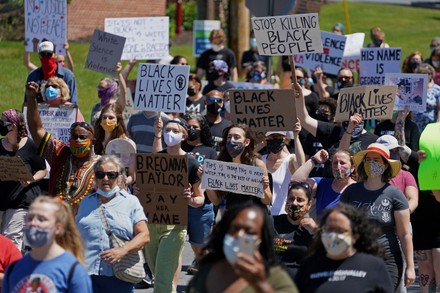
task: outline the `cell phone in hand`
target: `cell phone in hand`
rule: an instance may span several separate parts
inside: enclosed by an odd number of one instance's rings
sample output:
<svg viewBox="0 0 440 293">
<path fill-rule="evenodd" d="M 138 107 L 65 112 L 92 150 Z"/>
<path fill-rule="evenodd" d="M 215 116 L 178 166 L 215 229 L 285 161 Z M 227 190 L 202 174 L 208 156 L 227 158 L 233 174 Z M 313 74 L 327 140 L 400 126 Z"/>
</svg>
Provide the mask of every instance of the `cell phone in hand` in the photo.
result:
<svg viewBox="0 0 440 293">
<path fill-rule="evenodd" d="M 256 247 L 257 236 L 255 235 L 244 234 L 240 236 L 239 235 L 238 240 L 239 252 L 241 252 L 250 256 L 253 257 Z"/>
</svg>

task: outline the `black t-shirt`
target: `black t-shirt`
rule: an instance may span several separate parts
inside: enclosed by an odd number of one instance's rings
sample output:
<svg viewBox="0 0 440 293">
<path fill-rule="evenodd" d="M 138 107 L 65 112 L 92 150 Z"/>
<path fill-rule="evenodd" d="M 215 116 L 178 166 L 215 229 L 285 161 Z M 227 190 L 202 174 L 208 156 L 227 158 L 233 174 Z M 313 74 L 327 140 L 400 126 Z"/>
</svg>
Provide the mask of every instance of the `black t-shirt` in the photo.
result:
<svg viewBox="0 0 440 293">
<path fill-rule="evenodd" d="M 301 293 L 343 293 L 347 292 L 366 293 L 390 293 L 394 292 L 390 277 L 389 276 L 384 261 L 378 257 L 368 254 L 358 252 L 352 256 L 343 260 L 333 260 L 328 258 L 322 253 L 311 256 L 304 260 L 295 278 L 295 282 L 298 288 Z"/>
<path fill-rule="evenodd" d="M 216 86 L 213 82 L 209 82 L 204 88 L 203 87 L 202 94 L 205 95 L 211 91 L 214 90 L 216 90 L 224 93 L 225 92 L 230 89 L 234 88 L 234 84 L 233 86 L 230 82 L 226 81 L 223 85 L 219 86 Z"/>
<path fill-rule="evenodd" d="M 318 109 L 318 105 L 319 97 L 316 93 L 312 92 L 310 94 L 304 97 L 306 109 L 310 116 L 316 119 L 316 113 Z"/>
<path fill-rule="evenodd" d="M 197 68 L 201 68 L 207 72 L 208 71 L 210 62 L 214 60 L 222 60 L 226 62 L 228 66 L 229 70 L 229 74 L 232 75 L 232 73 L 231 69 L 235 67 L 237 67 L 237 63 L 236 58 L 234 53 L 231 49 L 227 48 L 223 48 L 218 52 L 213 51 L 215 50 L 209 49 L 207 50 L 202 53 L 199 58 L 197 62 Z"/>
<path fill-rule="evenodd" d="M 186 112 L 184 113 L 198 113 L 204 115 L 206 114 L 206 104 L 205 106 L 206 96 L 204 95 L 198 100 L 193 102 L 189 99 L 187 97 L 186 104 Z"/>
<path fill-rule="evenodd" d="M 251 49 L 250 49 L 242 53 L 242 55 L 241 64 L 242 68 L 246 68 L 248 66 L 252 66 L 253 63 L 260 61 L 264 62 L 267 66 L 268 61 L 270 57 L 268 56 L 260 55 L 258 52 Z"/>
<path fill-rule="evenodd" d="M 415 151 L 419 150 L 419 145 L 420 133 L 417 124 L 409 120 L 407 120 L 404 127 L 405 133 L 405 139 L 406 145 L 410 148 Z M 376 126 L 374 133 L 378 136 L 386 135 L 390 135 L 395 136 L 395 124 L 390 121 L 392 120 L 385 120 Z"/>
<path fill-rule="evenodd" d="M 223 134 L 223 130 L 232 124 L 232 122 L 224 118 L 222 118 L 222 119 L 219 123 L 213 124 L 215 123 L 209 123 L 211 134 L 214 140 L 215 146 L 216 151 L 219 152 L 219 143 L 222 142 Z"/>
<path fill-rule="evenodd" d="M 420 191 L 418 205 L 417 209 L 411 214 L 411 221 L 413 232 L 413 238 L 414 250 L 428 250 L 436 248 L 440 248 L 440 203 L 436 200 L 431 191 Z"/>
<path fill-rule="evenodd" d="M 191 184 L 191 185 L 196 183 L 199 182 L 199 178 L 197 174 L 199 165 L 200 165 L 196 159 L 190 154 L 187 154 L 188 158 L 188 183 Z M 158 153 L 168 153 L 167 150 L 168 149 L 165 149 Z"/>
<path fill-rule="evenodd" d="M 38 183 L 32 183 L 25 187 L 22 186 L 19 181 L 0 181 L 1 196 L 0 205 L 0 210 L 3 211 L 9 209 L 28 208 L 31 203 L 41 192 L 41 190 Z M 46 169 L 45 160 L 38 155 L 38 149 L 34 142 L 29 137 L 24 146 L 16 152 L 10 152 L 5 149 L 0 140 L 0 156 L 7 156 L 11 157 L 18 156 L 22 159 L 28 170 L 29 170 L 33 176 L 37 171 Z"/>
</svg>

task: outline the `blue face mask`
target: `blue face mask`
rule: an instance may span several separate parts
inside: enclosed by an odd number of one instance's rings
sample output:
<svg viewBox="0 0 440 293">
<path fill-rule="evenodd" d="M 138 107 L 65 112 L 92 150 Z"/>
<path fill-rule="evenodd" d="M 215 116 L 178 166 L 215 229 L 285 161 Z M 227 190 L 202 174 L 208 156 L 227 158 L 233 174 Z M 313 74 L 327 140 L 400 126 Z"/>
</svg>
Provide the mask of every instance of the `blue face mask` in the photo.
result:
<svg viewBox="0 0 440 293">
<path fill-rule="evenodd" d="M 305 84 L 305 80 L 303 79 L 299 79 L 297 80 L 300 85 L 303 86 Z"/>
<path fill-rule="evenodd" d="M 106 198 L 110 198 L 114 196 L 117 192 L 119 192 L 120 189 L 119 186 L 116 185 L 113 189 L 107 192 L 108 191 L 103 191 L 102 189 L 98 188 L 97 193 L 102 196 Z"/>
<path fill-rule="evenodd" d="M 257 42 L 256 38 L 251 38 L 250 41 L 250 47 L 254 48 L 257 47 Z"/>
<path fill-rule="evenodd" d="M 49 101 L 55 100 L 58 96 L 59 92 L 58 94 L 58 89 L 51 87 L 47 87 L 45 91 L 45 95 Z"/>
<path fill-rule="evenodd" d="M 45 229 L 41 228 L 24 226 L 24 234 L 26 238 L 26 242 L 30 247 L 34 248 L 38 248 L 43 246 L 49 243 L 50 235 L 49 231 Z"/>
</svg>

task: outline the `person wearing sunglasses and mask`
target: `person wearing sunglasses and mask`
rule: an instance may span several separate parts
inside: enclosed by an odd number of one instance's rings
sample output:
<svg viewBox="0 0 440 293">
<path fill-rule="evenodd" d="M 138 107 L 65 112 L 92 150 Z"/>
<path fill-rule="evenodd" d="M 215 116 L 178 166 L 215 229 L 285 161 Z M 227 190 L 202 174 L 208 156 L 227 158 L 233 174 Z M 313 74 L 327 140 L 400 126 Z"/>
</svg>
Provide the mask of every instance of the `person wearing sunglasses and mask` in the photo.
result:
<svg viewBox="0 0 440 293">
<path fill-rule="evenodd" d="M 253 84 L 270 85 L 271 83 L 268 78 L 267 73 L 267 71 L 265 63 L 261 61 L 258 61 L 254 63 L 248 68 L 248 72 L 246 75 L 246 82 L 253 83 Z M 274 79 L 273 88 L 275 89 L 279 89 L 280 87 L 277 79 Z"/>
<path fill-rule="evenodd" d="M 40 155 L 48 162 L 51 167 L 49 183 L 49 195 L 56 196 L 70 204 L 75 212 L 81 200 L 87 195 L 95 191 L 94 182 L 95 177 L 93 167 L 99 156 L 96 156 L 93 149 L 94 137 L 94 130 L 92 126 L 85 122 L 76 122 L 71 125 L 70 130 L 70 142 L 69 146 L 52 136 L 44 127 L 41 120 L 37 106 L 36 96 L 39 88 L 38 84 L 34 82 L 30 82 L 26 86 L 27 103 L 28 107 L 27 118 L 28 127 L 35 142 L 39 147 Z"/>
<path fill-rule="evenodd" d="M 222 60 L 213 60 L 209 65 L 207 76 L 208 84 L 202 89 L 202 94 L 205 95 L 211 91 L 216 90 L 222 92 L 224 92 L 234 87 L 234 85 L 227 80 L 229 80 L 228 67 L 227 63 Z"/>
<path fill-rule="evenodd" d="M 307 215 L 312 205 L 312 200 L 311 187 L 305 182 L 291 182 L 288 191 L 285 206 L 285 214 L 273 216 L 273 223 L 276 235 L 274 239 L 275 251 L 281 262 L 283 262 L 289 274 L 293 280 L 299 267 L 301 262 L 306 256 L 314 235 L 317 225 L 313 219 Z"/>
<path fill-rule="evenodd" d="M 340 204 L 324 212 L 318 232 L 311 246 L 311 254 L 302 263 L 295 277 L 295 281 L 301 293 L 350 292 L 373 292 L 390 293 L 394 292 L 390 278 L 387 272 L 385 263 L 381 258 L 381 248 L 376 239 L 378 232 L 377 228 L 370 222 L 364 213 L 347 204 Z"/>
<path fill-rule="evenodd" d="M 306 70 L 300 67 L 296 67 L 295 69 L 296 77 L 297 75 L 297 80 L 301 87 L 305 101 L 307 111 L 312 118 L 317 118 L 316 114 L 318 110 L 318 106 L 319 96 L 315 93 L 310 90 L 310 87 L 307 72 Z"/>
<path fill-rule="evenodd" d="M 119 187 L 125 167 L 120 159 L 112 155 L 103 155 L 94 166 L 95 179 L 98 188 L 96 193 L 87 196 L 80 204 L 75 220 L 85 247 L 85 258 L 88 268 L 88 272 L 91 277 L 94 292 L 133 292 L 134 284 L 123 281 L 114 276 L 112 265 L 122 259 L 125 255 L 141 250 L 149 241 L 149 231 L 147 225 L 147 219 L 138 198 Z M 101 217 L 101 207 L 110 229 L 118 238 L 128 240 L 122 247 L 114 248 L 110 246 L 109 236 L 106 232 Z"/>
<path fill-rule="evenodd" d="M 192 293 L 199 292 L 282 292 L 297 293 L 298 291 L 296 287 L 277 259 L 275 254 L 272 234 L 271 221 L 265 210 L 249 203 L 245 205 L 235 207 L 228 211 L 217 225 L 210 240 L 202 252 L 201 266 L 199 271 L 190 282 L 188 286 L 188 292 Z M 244 239 L 248 245 L 241 245 Z"/>
<path fill-rule="evenodd" d="M 202 94 L 201 88 L 202 86 L 201 80 L 194 74 L 189 74 L 188 88 L 187 92 L 188 96 L 186 102 L 186 113 L 199 113 L 206 116 L 206 96 Z"/>
</svg>

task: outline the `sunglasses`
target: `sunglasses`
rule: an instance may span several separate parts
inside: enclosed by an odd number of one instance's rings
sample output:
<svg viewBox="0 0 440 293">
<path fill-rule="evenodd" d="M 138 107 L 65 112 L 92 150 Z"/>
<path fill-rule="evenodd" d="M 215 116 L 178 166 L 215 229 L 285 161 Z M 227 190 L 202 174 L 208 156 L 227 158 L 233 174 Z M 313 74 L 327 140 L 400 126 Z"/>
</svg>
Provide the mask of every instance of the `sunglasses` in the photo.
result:
<svg viewBox="0 0 440 293">
<path fill-rule="evenodd" d="M 218 98 L 210 97 L 208 99 L 209 102 L 213 103 L 215 102 L 220 103 L 224 100 L 222 98 Z"/>
<path fill-rule="evenodd" d="M 75 140 L 80 139 L 80 140 L 84 140 L 88 139 L 87 135 L 78 135 L 72 134 L 71 137 L 71 139 Z"/>
<path fill-rule="evenodd" d="M 38 54 L 42 57 L 50 57 L 54 54 L 53 53 L 47 52 L 42 52 Z"/>
<path fill-rule="evenodd" d="M 304 182 L 302 182 L 292 181 L 289 185 L 288 191 L 289 189 L 289 191 L 294 188 L 300 187 L 306 190 L 310 193 L 312 192 L 312 188 L 311 187 L 308 183 Z"/>
<path fill-rule="evenodd" d="M 339 78 L 337 78 L 341 81 L 346 80 L 350 80 L 353 78 L 350 76 L 339 76 Z"/>
<path fill-rule="evenodd" d="M 116 179 L 119 175 L 119 173 L 115 171 L 103 172 L 105 171 L 96 171 L 95 173 L 95 177 L 98 179 L 104 179 L 106 175 L 108 179 Z"/>
</svg>

